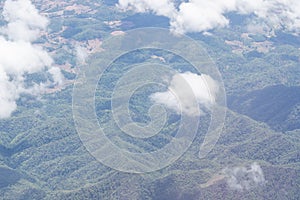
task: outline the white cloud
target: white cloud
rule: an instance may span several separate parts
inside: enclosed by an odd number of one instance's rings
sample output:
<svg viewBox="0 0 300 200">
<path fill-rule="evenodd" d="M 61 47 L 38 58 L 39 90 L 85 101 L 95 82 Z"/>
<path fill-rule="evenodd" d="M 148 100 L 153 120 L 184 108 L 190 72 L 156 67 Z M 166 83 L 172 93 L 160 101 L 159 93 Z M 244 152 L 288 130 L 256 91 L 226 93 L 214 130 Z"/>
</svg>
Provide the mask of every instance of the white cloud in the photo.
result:
<svg viewBox="0 0 300 200">
<path fill-rule="evenodd" d="M 249 190 L 258 186 L 263 186 L 266 182 L 261 166 L 254 162 L 248 168 L 246 167 L 236 167 L 232 169 L 226 168 L 228 169 L 223 170 L 223 171 L 227 177 L 227 182 L 229 187 L 233 189 L 242 190 Z"/>
<path fill-rule="evenodd" d="M 4 31 L 11 40 L 17 40 L 34 41 L 38 37 L 40 30 L 44 30 L 48 24 L 48 18 L 44 17 L 39 14 L 37 9 L 32 4 L 29 0 L 21 0 L 15 1 L 11 0 L 7 0 L 4 5 L 3 12 L 4 19 L 9 22 L 8 26 L 6 27 Z"/>
<path fill-rule="evenodd" d="M 158 15 L 166 16 L 169 17 L 173 17 L 173 16 L 175 9 L 174 5 L 172 1 L 173 0 L 119 0 L 119 2 L 118 6 L 120 9 L 127 10 L 132 10 L 136 12 L 140 12 L 142 13 L 151 11 Z"/>
<path fill-rule="evenodd" d="M 295 32 L 296 33 L 300 33 L 300 1 L 292 0 L 209 0 L 211 1 L 203 0 L 197 0 L 181 1 L 178 7 L 174 7 L 174 1 L 170 0 L 159 1 L 145 0 L 119 0 L 119 4 L 118 6 L 124 10 L 133 10 L 136 12 L 152 12 L 158 15 L 165 16 L 170 19 L 171 30 L 177 33 L 194 32 L 204 32 L 216 28 L 228 26 L 229 20 L 225 15 L 228 13 L 233 12 L 245 15 L 248 14 L 253 14 L 258 19 L 266 24 L 273 29 L 282 29 Z"/>
<path fill-rule="evenodd" d="M 189 72 L 179 73 L 173 76 L 168 88 L 168 91 L 164 92 L 158 92 L 150 95 L 151 100 L 158 104 L 162 104 L 178 113 L 182 113 L 190 115 L 194 115 L 197 114 L 197 108 L 194 106 L 199 106 L 199 104 L 208 108 L 213 104 L 214 104 L 216 99 L 216 95 L 219 89 L 217 82 L 213 80 L 210 76 L 204 74 L 200 75 Z M 191 87 L 192 94 L 188 92 L 186 86 Z M 193 99 L 197 100 L 197 105 L 193 104 Z M 204 112 L 200 110 L 200 114 L 204 114 Z M 180 96 L 180 103 L 179 101 L 178 96 Z M 185 85 L 186 82 L 189 85 Z"/>
<path fill-rule="evenodd" d="M 63 84 L 64 80 L 64 77 L 62 73 L 61 72 L 60 68 L 56 67 L 52 67 L 47 71 L 52 75 L 54 83 L 58 84 L 59 85 Z"/>
<path fill-rule="evenodd" d="M 79 64 L 83 64 L 85 63 L 88 56 L 88 49 L 85 48 L 85 47 L 78 45 L 77 44 L 75 48 L 77 61 Z"/>
<path fill-rule="evenodd" d="M 47 66 L 51 66 L 52 62 L 52 58 L 48 54 L 48 53 L 38 46 L 32 45 L 31 43 L 22 41 L 11 41 L 7 40 L 3 37 L 0 36 L 0 64 L 2 68 L 7 73 L 13 75 L 22 76 L 24 72 L 31 73 L 37 72 Z"/>
<path fill-rule="evenodd" d="M 17 89 L 15 85 L 10 80 L 9 82 L 9 78 L 7 75 L 0 66 L 0 109 L 0 118 L 10 117 L 11 112 L 15 110 L 17 106 L 15 102 L 15 99 L 18 98 Z"/>
<path fill-rule="evenodd" d="M 37 45 L 31 44 L 35 40 L 39 38 L 40 32 L 46 29 L 48 22 L 47 18 L 40 15 L 35 7 L 31 3 L 29 0 L 18 0 L 16 1 L 8 0 L 4 3 L 3 12 L 4 19 L 8 22 L 6 26 L 0 27 L 0 92 L 0 101 L 1 105 L 0 112 L 0 118 L 9 117 L 13 111 L 17 108 L 16 101 L 19 97 L 21 93 L 36 93 L 36 91 L 41 91 L 45 84 L 35 85 L 30 88 L 24 86 L 25 76 L 24 75 L 43 71 L 47 69 L 53 75 L 53 79 L 59 83 L 63 82 L 59 74 L 60 70 L 52 67 L 53 60 L 43 48 Z"/>
<path fill-rule="evenodd" d="M 171 29 L 175 32 L 183 33 L 186 32 L 200 32 L 212 29 L 218 27 L 223 27 L 229 25 L 229 20 L 223 14 L 235 8 L 235 3 L 233 0 L 219 1 L 214 0 L 210 1 L 202 0 L 192 0 L 190 1 L 181 3 L 178 9 L 178 13 L 174 19 L 171 19 Z"/>
</svg>

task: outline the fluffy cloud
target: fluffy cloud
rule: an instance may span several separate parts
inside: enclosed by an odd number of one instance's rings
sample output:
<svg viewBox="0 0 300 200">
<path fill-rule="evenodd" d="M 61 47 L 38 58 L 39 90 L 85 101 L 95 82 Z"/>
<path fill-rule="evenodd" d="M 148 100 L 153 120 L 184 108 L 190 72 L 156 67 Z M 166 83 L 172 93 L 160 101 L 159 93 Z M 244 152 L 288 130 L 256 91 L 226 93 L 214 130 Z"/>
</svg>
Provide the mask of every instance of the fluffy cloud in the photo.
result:
<svg viewBox="0 0 300 200">
<path fill-rule="evenodd" d="M 24 82 L 26 78 L 24 75 L 43 71 L 48 69 L 50 74 L 52 74 L 54 79 L 58 84 L 62 82 L 62 76 L 59 69 L 51 67 L 53 62 L 52 58 L 49 55 L 42 47 L 31 43 L 38 38 L 41 31 L 46 29 L 48 22 L 47 18 L 41 16 L 29 0 L 19 0 L 17 1 L 7 0 L 4 5 L 2 14 L 7 22 L 6 26 L 0 27 L 0 105 L 1 103 L 0 112 L 0 118 L 9 117 L 16 108 L 16 101 L 22 93 L 37 93 L 37 91 L 41 91 L 45 84 L 35 85 L 29 88 L 24 86 Z"/>
<path fill-rule="evenodd" d="M 226 16 L 227 13 L 233 12 L 245 15 L 252 14 L 263 23 L 268 25 L 271 29 L 282 29 L 299 33 L 300 31 L 300 1 L 290 0 L 209 0 L 211 1 L 203 0 L 196 0 L 182 1 L 177 8 L 172 0 L 157 1 L 147 0 L 119 0 L 118 7 L 124 10 L 133 10 L 137 12 L 152 12 L 156 14 L 170 18 L 171 30 L 177 33 L 194 32 L 202 32 L 216 28 L 228 26 L 229 20 Z"/>
<path fill-rule="evenodd" d="M 162 104 L 178 113 L 182 113 L 190 115 L 195 115 L 197 110 L 196 106 L 199 104 L 208 108 L 215 102 L 216 95 L 219 89 L 218 84 L 209 76 L 204 74 L 200 75 L 189 72 L 179 73 L 173 76 L 168 87 L 168 91 L 164 92 L 158 92 L 150 95 L 151 100 L 158 104 Z M 186 85 L 184 85 L 183 81 L 188 84 L 191 89 L 192 93 L 187 92 Z M 193 99 L 197 100 L 197 105 L 193 104 Z M 200 114 L 204 114 L 204 112 L 200 110 Z M 179 102 L 178 96 L 181 97 Z"/>
<path fill-rule="evenodd" d="M 56 67 L 52 67 L 47 71 L 52 75 L 54 83 L 55 83 L 59 85 L 63 84 L 64 80 L 65 80 L 63 74 L 61 72 L 60 68 Z"/>
<path fill-rule="evenodd" d="M 177 15 L 172 19 L 171 17 L 171 27 L 173 31 L 181 33 L 188 32 L 199 32 L 208 30 L 212 29 L 216 27 L 223 27 L 229 25 L 229 20 L 223 14 L 235 8 L 234 1 L 230 0 L 224 1 L 216 1 L 194 0 L 189 1 L 181 3 L 178 9 Z"/>
<path fill-rule="evenodd" d="M 136 12 L 146 12 L 151 11 L 158 15 L 166 16 L 169 17 L 173 17 L 174 13 L 175 7 L 172 1 L 173 0 L 119 0 L 119 2 L 118 6 L 120 9 L 127 10 L 133 10 Z"/>
<path fill-rule="evenodd" d="M 9 39 L 14 40 L 34 41 L 39 36 L 40 30 L 44 30 L 47 26 L 48 22 L 47 18 L 40 16 L 36 8 L 32 4 L 29 0 L 19 0 L 17 1 L 7 0 L 4 5 L 3 14 L 5 20 L 10 23 L 5 27 L 4 31 L 9 38 Z"/>
<path fill-rule="evenodd" d="M 232 169 L 225 169 L 224 172 L 227 177 L 227 182 L 229 187 L 233 189 L 242 190 L 247 190 L 260 186 L 264 185 L 266 182 L 263 172 L 261 168 L 257 163 L 253 163 L 252 165 L 247 168 L 248 167 L 236 167 Z"/>
<path fill-rule="evenodd" d="M 78 45 L 77 44 L 75 48 L 76 52 L 76 57 L 77 61 L 79 64 L 83 64 L 85 63 L 88 56 L 88 51 L 85 47 Z"/>
</svg>

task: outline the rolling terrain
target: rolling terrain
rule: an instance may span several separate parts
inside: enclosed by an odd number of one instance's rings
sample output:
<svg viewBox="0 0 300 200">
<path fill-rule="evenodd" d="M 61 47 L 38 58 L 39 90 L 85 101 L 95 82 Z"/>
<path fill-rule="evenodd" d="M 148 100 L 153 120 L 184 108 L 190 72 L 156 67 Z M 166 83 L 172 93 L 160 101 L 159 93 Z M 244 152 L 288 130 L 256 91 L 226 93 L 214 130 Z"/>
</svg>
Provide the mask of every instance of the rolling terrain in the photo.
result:
<svg viewBox="0 0 300 200">
<path fill-rule="evenodd" d="M 50 52 L 56 64 L 62 71 L 66 80 L 62 86 L 51 88 L 41 96 L 22 95 L 18 102 L 18 108 L 10 118 L 0 120 L 0 199 L 10 200 L 37 199 L 128 199 L 179 200 L 214 199 L 256 199 L 293 200 L 300 199 L 300 65 L 299 36 L 277 31 L 278 37 L 272 38 L 259 34 L 254 35 L 245 28 L 245 19 L 235 15 L 229 16 L 232 20 L 232 26 L 213 30 L 210 35 L 192 33 L 188 35 L 205 47 L 222 75 L 227 95 L 227 112 L 224 128 L 215 147 L 205 158 L 198 158 L 199 148 L 204 138 L 204 130 L 208 128 L 208 123 L 199 129 L 195 139 L 186 153 L 170 166 L 155 172 L 142 174 L 133 174 L 116 171 L 98 162 L 87 150 L 80 139 L 75 127 L 72 110 L 72 98 L 73 86 L 80 64 L 74 48 L 78 46 L 84 47 L 90 55 L 101 52 L 103 40 L 113 35 L 120 34 L 127 30 L 150 26 L 168 28 L 168 20 L 164 17 L 156 16 L 150 13 L 142 14 L 135 14 L 131 12 L 119 12 L 115 6 L 116 1 L 82 1 L 78 0 L 62 1 L 35 0 L 34 4 L 42 13 L 50 19 L 49 30 L 41 35 L 41 40 L 36 42 L 43 45 Z M 155 52 L 156 57 L 148 56 L 152 54 L 146 51 L 145 55 L 126 58 L 109 73 L 102 86 L 98 88 L 96 99 L 96 113 L 100 124 L 109 120 L 110 102 L 103 97 L 110 93 L 116 77 L 120 76 L 124 66 L 137 62 L 168 63 L 180 69 L 189 69 L 183 61 L 161 52 Z M 173 114 L 164 129 L 167 133 L 148 141 L 138 140 L 134 147 L 136 151 L 154 150 L 173 139 L 179 117 Z M 131 106 L 134 118 L 147 123 L 148 117 L 139 115 L 149 108 L 148 94 L 141 94 L 131 101 L 136 105 Z M 130 147 L 132 140 L 123 138 L 112 129 L 111 139 L 119 145 Z M 37 82 L 43 79 L 43 74 L 35 74 L 29 79 Z M 209 116 L 204 116 L 203 121 L 208 122 Z"/>
</svg>

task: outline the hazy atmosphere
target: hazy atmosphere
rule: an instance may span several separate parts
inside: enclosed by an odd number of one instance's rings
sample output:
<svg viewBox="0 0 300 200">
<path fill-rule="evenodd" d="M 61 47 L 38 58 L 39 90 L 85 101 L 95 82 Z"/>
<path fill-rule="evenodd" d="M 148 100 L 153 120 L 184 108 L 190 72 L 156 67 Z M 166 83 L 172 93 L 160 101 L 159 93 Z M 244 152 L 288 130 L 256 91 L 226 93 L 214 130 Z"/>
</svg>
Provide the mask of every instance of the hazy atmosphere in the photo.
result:
<svg viewBox="0 0 300 200">
<path fill-rule="evenodd" d="M 0 200 L 83 199 L 100 200 L 203 200 L 208 199 L 227 200 L 293 200 L 300 199 L 300 1 L 294 0 L 71 0 L 0 0 Z"/>
</svg>

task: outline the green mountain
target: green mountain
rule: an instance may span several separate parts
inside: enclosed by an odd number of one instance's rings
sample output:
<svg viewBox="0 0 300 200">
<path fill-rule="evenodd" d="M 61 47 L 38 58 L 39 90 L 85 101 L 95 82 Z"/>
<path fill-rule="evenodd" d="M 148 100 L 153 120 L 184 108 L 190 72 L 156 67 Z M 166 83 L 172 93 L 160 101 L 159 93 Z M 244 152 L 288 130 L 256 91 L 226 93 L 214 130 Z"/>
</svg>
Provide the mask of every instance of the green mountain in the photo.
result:
<svg viewBox="0 0 300 200">
<path fill-rule="evenodd" d="M 227 113 L 223 130 L 217 143 L 209 154 L 204 158 L 199 158 L 199 148 L 203 142 L 210 118 L 209 114 L 201 117 L 202 123 L 190 148 L 177 160 L 171 165 L 157 171 L 141 174 L 134 174 L 122 172 L 109 168 L 98 161 L 89 153 L 79 136 L 74 123 L 72 107 L 73 84 L 79 69 L 74 46 L 79 45 L 86 47 L 93 55 L 102 51 L 101 41 L 115 34 L 131 29 L 151 26 L 169 28 L 167 19 L 150 13 L 144 14 L 134 14 L 130 12 L 119 12 L 115 6 L 116 1 L 79 1 L 42 1 L 34 1 L 35 6 L 50 18 L 49 31 L 36 43 L 44 45 L 54 58 L 55 64 L 61 68 L 66 79 L 66 84 L 61 88 L 54 87 L 38 98 L 28 95 L 22 95 L 18 102 L 18 108 L 10 118 L 0 120 L 0 199 L 6 200 L 75 199 L 125 199 L 182 200 L 211 199 L 300 200 L 300 123 L 299 112 L 300 108 L 299 49 L 299 37 L 280 31 L 276 33 L 278 37 L 270 38 L 263 35 L 248 33 L 245 25 L 247 20 L 238 15 L 230 14 L 233 26 L 212 30 L 210 35 L 192 33 L 188 35 L 205 47 L 221 73 L 225 86 L 228 102 Z M 141 51 L 137 50 L 133 55 L 127 54 L 120 57 L 107 72 L 107 76 L 100 80 L 96 89 L 95 103 L 97 119 L 100 125 L 108 123 L 111 118 L 111 107 L 110 96 L 118 80 L 131 64 L 146 62 L 157 64 L 163 61 L 179 71 L 192 71 L 191 65 L 184 59 L 162 50 L 148 50 Z M 111 127 L 106 127 L 109 131 L 109 137 L 113 143 L 136 152 L 159 149 L 174 138 L 174 132 L 178 129 L 179 116 L 171 112 L 161 134 L 148 140 L 131 138 Z M 130 99 L 131 117 L 141 123 L 149 123 L 149 116 L 145 115 L 150 106 L 149 93 L 164 91 L 161 87 L 149 88 L 145 87 L 144 93 L 137 89 L 134 97 Z M 37 82 L 43 80 L 43 74 L 34 74 L 27 78 Z M 117 160 L 111 152 L 107 152 L 107 159 Z M 154 51 L 156 58 L 151 57 Z"/>
</svg>

